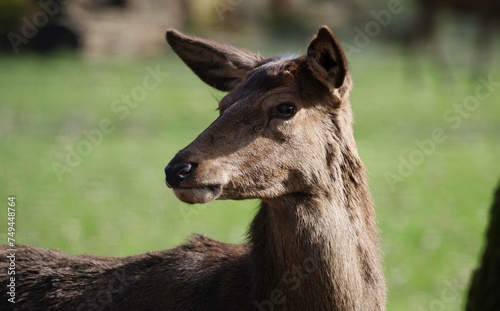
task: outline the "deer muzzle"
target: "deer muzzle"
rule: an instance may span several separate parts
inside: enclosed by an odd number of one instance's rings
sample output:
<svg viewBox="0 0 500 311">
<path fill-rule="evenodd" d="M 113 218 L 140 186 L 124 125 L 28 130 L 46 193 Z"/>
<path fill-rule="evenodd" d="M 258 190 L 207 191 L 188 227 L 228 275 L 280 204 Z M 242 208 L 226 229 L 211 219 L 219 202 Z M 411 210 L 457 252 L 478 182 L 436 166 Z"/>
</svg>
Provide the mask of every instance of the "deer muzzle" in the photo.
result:
<svg viewBox="0 0 500 311">
<path fill-rule="evenodd" d="M 202 203 L 206 203 L 219 198 L 222 192 L 222 185 L 204 184 L 192 180 L 192 176 L 195 172 L 198 166 L 198 163 L 171 163 L 165 167 L 166 183 L 168 187 L 173 189 L 175 195 L 182 201 L 191 204 Z"/>
</svg>

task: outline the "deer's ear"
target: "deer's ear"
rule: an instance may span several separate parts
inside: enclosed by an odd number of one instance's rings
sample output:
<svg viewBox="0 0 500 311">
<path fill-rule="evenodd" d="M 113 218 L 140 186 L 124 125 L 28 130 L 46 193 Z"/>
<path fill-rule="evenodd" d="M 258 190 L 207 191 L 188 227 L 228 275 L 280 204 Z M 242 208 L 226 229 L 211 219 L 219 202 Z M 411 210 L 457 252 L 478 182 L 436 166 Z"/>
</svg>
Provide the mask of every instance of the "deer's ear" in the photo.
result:
<svg viewBox="0 0 500 311">
<path fill-rule="evenodd" d="M 313 39 L 308 47 L 307 54 L 309 65 L 317 79 L 329 86 L 339 89 L 346 84 L 348 72 L 348 65 L 343 51 L 339 42 L 332 31 L 327 26 L 322 26 L 319 30 L 317 34 Z"/>
<path fill-rule="evenodd" d="M 252 69 L 268 61 L 258 55 L 245 50 L 222 44 L 213 41 L 185 35 L 175 30 L 167 30 L 166 37 L 169 44 L 175 52 L 200 79 L 211 86 L 219 90 L 226 91 L 233 91 L 246 78 Z"/>
</svg>

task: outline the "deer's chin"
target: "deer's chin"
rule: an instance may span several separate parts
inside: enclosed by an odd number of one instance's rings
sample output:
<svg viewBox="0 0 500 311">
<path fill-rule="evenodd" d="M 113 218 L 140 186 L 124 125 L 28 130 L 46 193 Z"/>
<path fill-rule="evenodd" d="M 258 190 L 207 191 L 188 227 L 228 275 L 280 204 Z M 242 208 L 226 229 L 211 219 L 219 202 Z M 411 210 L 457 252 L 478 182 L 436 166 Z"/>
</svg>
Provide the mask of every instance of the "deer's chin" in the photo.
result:
<svg viewBox="0 0 500 311">
<path fill-rule="evenodd" d="M 222 186 L 208 186 L 210 187 L 190 188 L 174 188 L 173 190 L 178 199 L 186 203 L 191 204 L 201 204 L 209 202 L 215 200 L 219 198 L 222 192 Z"/>
</svg>

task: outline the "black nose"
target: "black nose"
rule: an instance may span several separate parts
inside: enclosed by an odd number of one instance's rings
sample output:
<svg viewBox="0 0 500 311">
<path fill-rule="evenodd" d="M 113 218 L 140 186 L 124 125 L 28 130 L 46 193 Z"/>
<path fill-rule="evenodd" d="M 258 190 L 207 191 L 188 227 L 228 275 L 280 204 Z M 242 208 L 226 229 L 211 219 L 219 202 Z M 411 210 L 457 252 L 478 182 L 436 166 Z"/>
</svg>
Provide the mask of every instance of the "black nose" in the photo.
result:
<svg viewBox="0 0 500 311">
<path fill-rule="evenodd" d="M 178 187 L 181 182 L 189 177 L 195 169 L 197 165 L 196 163 L 179 163 L 177 164 L 170 164 L 166 166 L 164 170 L 166 175 L 166 182 L 169 187 Z"/>
</svg>

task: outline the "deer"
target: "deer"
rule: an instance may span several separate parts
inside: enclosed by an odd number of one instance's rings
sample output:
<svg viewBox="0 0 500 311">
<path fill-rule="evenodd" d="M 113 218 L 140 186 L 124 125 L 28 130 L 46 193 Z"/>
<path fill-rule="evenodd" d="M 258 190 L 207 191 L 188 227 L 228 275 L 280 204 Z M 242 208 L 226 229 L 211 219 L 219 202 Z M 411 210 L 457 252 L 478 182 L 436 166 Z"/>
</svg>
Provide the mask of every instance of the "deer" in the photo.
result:
<svg viewBox="0 0 500 311">
<path fill-rule="evenodd" d="M 500 290 L 500 279 L 497 277 L 500 270 L 500 182 L 495 192 L 493 202 L 490 211 L 489 223 L 486 232 L 486 241 L 479 265 L 472 273 L 469 285 L 465 307 L 465 311 L 491 311 L 500 310 L 500 298 L 498 294 Z"/>
<path fill-rule="evenodd" d="M 189 204 L 203 204 L 216 200 L 260 199 L 260 205 L 249 227 L 247 241 L 243 244 L 231 244 L 220 242 L 199 234 L 192 235 L 186 243 L 175 248 L 121 258 L 86 255 L 68 255 L 60 251 L 18 245 L 16 252 L 16 306 L 21 310 L 49 309 L 56 310 L 299 310 L 376 311 L 385 310 L 387 292 L 374 205 L 368 188 L 366 171 L 357 151 L 353 130 L 353 117 L 350 102 L 352 79 L 347 60 L 336 36 L 327 26 L 322 26 L 310 42 L 304 56 L 266 57 L 229 45 L 184 34 L 174 29 L 167 30 L 166 39 L 173 50 L 204 83 L 227 93 L 219 102 L 218 117 L 188 145 L 177 153 L 165 168 L 165 182 L 179 200 Z M 2 246 L 1 270 L 6 272 L 8 249 Z M 9 282 L 8 276 L 2 274 L 0 284 L 4 290 Z M 7 299 L 1 299 L 0 309 L 5 310 Z"/>
</svg>

